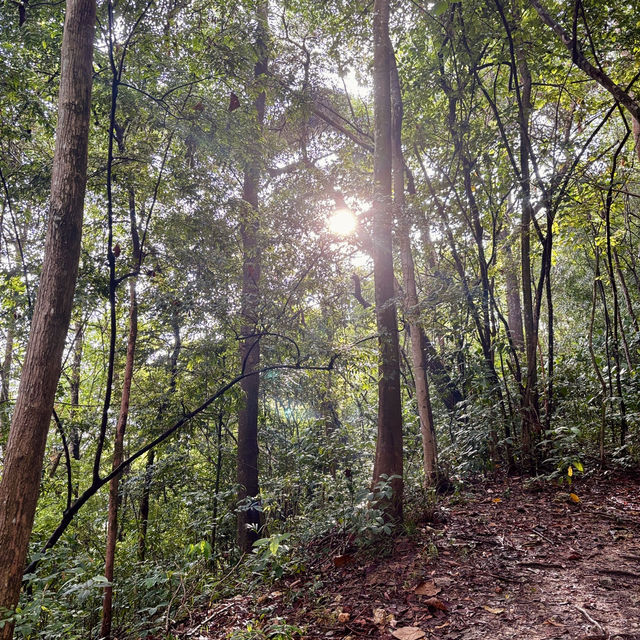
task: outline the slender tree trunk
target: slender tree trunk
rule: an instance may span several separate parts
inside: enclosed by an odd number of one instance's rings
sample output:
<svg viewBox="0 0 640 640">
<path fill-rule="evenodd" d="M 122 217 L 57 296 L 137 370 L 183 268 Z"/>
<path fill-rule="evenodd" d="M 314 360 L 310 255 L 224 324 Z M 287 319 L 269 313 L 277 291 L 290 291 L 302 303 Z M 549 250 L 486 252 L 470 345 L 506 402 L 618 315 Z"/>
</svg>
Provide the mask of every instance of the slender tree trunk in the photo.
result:
<svg viewBox="0 0 640 640">
<path fill-rule="evenodd" d="M 504 265 L 503 270 L 505 281 L 509 332 L 514 346 L 518 351 L 524 351 L 524 335 L 522 313 L 522 308 L 520 296 L 520 281 L 518 275 L 518 266 L 511 247 L 511 241 L 506 232 L 503 234 L 504 246 Z"/>
<path fill-rule="evenodd" d="M 540 430 L 537 361 L 536 353 L 538 338 L 538 319 L 535 309 L 532 292 L 531 231 L 533 216 L 528 145 L 529 118 L 532 107 L 531 99 L 532 81 L 529 69 L 524 58 L 520 52 L 518 66 L 521 84 L 520 127 L 520 163 L 522 200 L 521 223 L 521 268 L 526 349 L 526 366 L 522 402 L 522 452 L 524 467 L 531 469 L 534 463 L 534 448 L 536 437 Z"/>
<path fill-rule="evenodd" d="M 374 486 L 382 476 L 398 476 L 392 480 L 393 496 L 390 503 L 383 505 L 387 517 L 396 521 L 402 521 L 403 489 L 403 445 L 400 376 L 400 364 L 394 284 L 392 244 L 392 219 L 393 215 L 392 188 L 391 104 L 390 73 L 389 0 L 375 0 L 373 12 L 374 66 L 374 113 L 375 119 L 373 249 L 376 314 L 379 350 L 379 370 L 378 429 L 373 480 Z"/>
<path fill-rule="evenodd" d="M 80 254 L 84 197 L 85 192 L 92 75 L 93 42 L 95 21 L 95 0 L 68 0 L 61 54 L 60 88 L 58 106 L 58 121 L 52 178 L 50 211 L 42 274 L 6 454 L 0 492 L 0 608 L 13 609 L 18 601 L 28 544 L 36 508 L 45 447 L 61 365 L 62 354 L 69 325 Z M 9 640 L 12 636 L 12 625 L 8 624 L 0 632 L 0 639 Z"/>
<path fill-rule="evenodd" d="M 79 319 L 75 324 L 75 342 L 73 350 L 73 355 L 70 384 L 71 418 L 71 427 L 70 436 L 72 457 L 76 460 L 80 460 L 80 450 L 81 434 L 77 426 L 79 408 L 81 377 L 81 369 L 83 346 L 83 323 Z"/>
<path fill-rule="evenodd" d="M 600 272 L 599 265 L 600 256 L 599 249 L 596 244 L 595 259 L 595 267 L 594 282 L 592 292 L 592 298 L 588 336 L 589 351 L 593 367 L 601 387 L 600 411 L 601 415 L 599 434 L 599 443 L 600 461 L 601 469 L 604 465 L 606 460 L 605 455 L 605 438 L 606 416 L 606 406 L 608 398 L 608 388 L 598 363 L 593 344 L 594 323 L 598 289 L 599 275 Z"/>
<path fill-rule="evenodd" d="M 256 334 L 258 321 L 259 287 L 261 264 L 259 240 L 259 195 L 261 172 L 261 146 L 259 141 L 262 134 L 265 110 L 266 94 L 261 90 L 255 101 L 255 122 L 254 129 L 255 139 L 249 142 L 250 158 L 245 166 L 243 192 L 244 207 L 242 212 L 241 229 L 243 252 L 242 318 L 243 322 L 242 332 L 243 338 L 240 348 L 242 369 L 245 373 L 257 370 L 260 364 L 260 347 L 259 338 Z M 239 486 L 239 502 L 259 497 L 258 447 L 258 427 L 260 380 L 259 374 L 243 378 L 241 385 L 244 396 L 244 404 L 238 415 L 237 481 Z M 268 65 L 268 0 L 260 0 L 256 10 L 256 35 L 255 46 L 257 53 L 254 76 L 257 83 L 266 74 Z M 237 529 L 238 544 L 241 552 L 249 552 L 258 536 L 255 527 L 260 525 L 260 510 L 245 505 L 238 510 Z"/>
<path fill-rule="evenodd" d="M 9 398 L 9 394 L 14 342 L 15 326 L 16 323 L 14 314 L 10 312 L 9 317 L 9 322 L 5 338 L 5 348 L 0 373 L 1 377 L 0 384 L 0 454 L 2 449 L 2 443 L 4 442 L 10 421 Z"/>
<path fill-rule="evenodd" d="M 136 289 L 137 277 L 130 277 L 129 282 L 130 303 L 129 316 L 129 330 L 120 408 L 115 435 L 112 469 L 115 470 L 124 460 L 124 440 L 128 418 L 138 332 L 138 306 Z M 115 475 L 109 483 L 109 494 L 105 559 L 105 578 L 113 584 L 116 546 L 118 535 L 119 483 L 120 475 Z M 132 187 L 128 187 L 130 224 L 132 247 L 132 263 L 134 270 L 139 269 L 142 259 L 136 213 L 135 194 Z M 100 636 L 106 640 L 111 639 L 113 592 L 113 585 L 104 588 L 102 618 Z M 124 150 L 123 142 L 120 150 Z"/>
<path fill-rule="evenodd" d="M 392 113 L 392 157 L 394 202 L 399 223 L 398 240 L 399 240 L 405 297 L 405 313 L 408 321 L 411 345 L 411 360 L 422 439 L 424 475 L 427 487 L 437 480 L 437 443 L 432 411 L 425 355 L 425 332 L 420 323 L 420 311 L 415 276 L 415 266 L 412 253 L 410 234 L 411 226 L 406 209 L 404 178 L 404 159 L 402 147 L 402 131 L 403 105 L 400 81 L 392 45 L 389 42 L 391 75 L 390 82 Z"/>
<path fill-rule="evenodd" d="M 140 530 L 138 540 L 138 559 L 143 562 L 146 556 L 147 542 L 147 536 L 150 507 L 150 490 L 153 477 L 153 467 L 155 463 L 155 449 L 151 449 L 148 453 L 145 468 L 145 474 L 143 490 L 140 505 Z"/>
<path fill-rule="evenodd" d="M 135 352 L 138 329 L 137 315 L 138 311 L 136 292 L 136 277 L 129 280 L 130 294 L 129 333 L 120 409 L 115 436 L 112 469 L 117 468 L 122 462 L 124 458 L 124 439 L 129 412 L 129 407 L 135 357 Z M 104 574 L 107 580 L 112 584 L 114 576 L 115 554 L 118 529 L 119 483 L 120 476 L 116 476 L 109 482 L 109 492 L 107 534 L 105 558 L 105 570 Z M 109 586 L 104 588 L 102 618 L 100 638 L 111 639 L 113 587 Z"/>
</svg>

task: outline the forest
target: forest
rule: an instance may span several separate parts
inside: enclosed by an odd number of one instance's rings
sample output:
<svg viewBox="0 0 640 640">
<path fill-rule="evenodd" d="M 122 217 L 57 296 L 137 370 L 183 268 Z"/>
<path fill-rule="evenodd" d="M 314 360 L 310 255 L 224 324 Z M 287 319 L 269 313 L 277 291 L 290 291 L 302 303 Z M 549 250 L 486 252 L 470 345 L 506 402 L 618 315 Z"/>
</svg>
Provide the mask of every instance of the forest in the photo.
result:
<svg viewBox="0 0 640 640">
<path fill-rule="evenodd" d="M 640 15 L 637 3 L 619 0 L 2 0 L 0 21 L 0 638 L 94 640 L 361 638 L 615 638 L 640 639 L 640 545 L 640 375 Z"/>
</svg>

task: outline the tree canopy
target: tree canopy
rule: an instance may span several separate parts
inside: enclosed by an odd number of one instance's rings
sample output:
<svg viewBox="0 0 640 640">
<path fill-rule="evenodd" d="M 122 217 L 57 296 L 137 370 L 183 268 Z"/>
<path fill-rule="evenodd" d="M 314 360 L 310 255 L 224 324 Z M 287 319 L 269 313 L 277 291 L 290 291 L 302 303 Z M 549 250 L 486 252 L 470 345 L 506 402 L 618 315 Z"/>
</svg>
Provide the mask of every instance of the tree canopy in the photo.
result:
<svg viewBox="0 0 640 640">
<path fill-rule="evenodd" d="M 46 440 L 44 454 L 16 458 L 17 468 L 32 470 L 35 511 L 20 602 L 0 597 L 16 638 L 142 637 L 162 630 L 205 591 L 224 591 L 223 577 L 244 557 L 245 570 L 264 576 L 292 569 L 280 558 L 292 538 L 300 546 L 337 530 L 361 543 L 399 531 L 404 506 L 480 472 L 521 473 L 552 478 L 638 464 L 640 437 L 639 233 L 640 26 L 633 2 L 518 0 L 412 2 L 319 0 L 175 0 L 84 3 L 97 12 L 87 100 L 88 165 L 64 163 L 65 108 L 79 115 L 78 99 L 65 94 L 65 37 L 75 46 L 72 18 L 80 0 L 57 3 L 8 0 L 0 6 L 0 466 L 4 495 L 22 498 L 5 468 L 13 460 L 22 387 L 34 369 L 39 298 L 58 307 L 62 288 L 47 289 L 46 230 L 57 218 L 56 175 L 86 182 L 86 194 L 75 207 L 83 220 L 79 262 L 63 268 L 64 251 L 53 260 L 74 297 L 66 328 L 46 330 L 61 345 L 60 372 L 43 374 L 54 395 L 50 429 L 31 433 Z M 14 578 L 25 568 L 18 558 Z"/>
</svg>

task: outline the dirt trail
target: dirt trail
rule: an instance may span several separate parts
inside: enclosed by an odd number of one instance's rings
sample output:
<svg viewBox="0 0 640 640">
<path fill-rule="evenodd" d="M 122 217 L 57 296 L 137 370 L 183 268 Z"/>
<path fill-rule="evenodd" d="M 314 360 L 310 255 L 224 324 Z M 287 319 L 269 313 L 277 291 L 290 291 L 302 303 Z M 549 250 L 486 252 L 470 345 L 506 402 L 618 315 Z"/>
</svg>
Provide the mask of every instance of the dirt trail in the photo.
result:
<svg viewBox="0 0 640 640">
<path fill-rule="evenodd" d="M 384 559 L 356 558 L 339 568 L 330 556 L 317 574 L 293 578 L 259 597 L 242 596 L 214 605 L 207 614 L 185 626 L 179 638 L 222 639 L 251 620 L 266 633 L 255 632 L 255 638 L 264 638 L 277 624 L 298 626 L 304 633 L 287 635 L 281 637 L 353 639 L 366 638 L 417 640 L 422 637 L 442 640 L 545 639 L 591 639 L 640 640 L 640 476 L 628 475 L 574 484 L 571 490 L 547 484 L 528 488 L 525 481 L 513 478 L 498 482 L 479 482 L 469 486 L 459 495 L 444 499 L 440 510 L 445 524 L 421 524 L 413 535 L 396 539 L 393 553 Z M 570 499 L 569 490 L 581 498 L 577 505 Z"/>
</svg>

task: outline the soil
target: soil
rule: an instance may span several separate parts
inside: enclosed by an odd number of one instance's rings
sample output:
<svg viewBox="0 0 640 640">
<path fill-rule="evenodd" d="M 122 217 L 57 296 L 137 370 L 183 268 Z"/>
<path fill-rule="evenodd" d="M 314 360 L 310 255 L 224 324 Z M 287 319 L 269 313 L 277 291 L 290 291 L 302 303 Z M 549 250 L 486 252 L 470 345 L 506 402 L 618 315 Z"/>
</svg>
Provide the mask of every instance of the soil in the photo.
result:
<svg viewBox="0 0 640 640">
<path fill-rule="evenodd" d="M 238 638 L 291 638 L 355 640 L 365 638 L 412 640 L 420 639 L 461 640 L 525 639 L 529 640 L 582 639 L 640 640 L 640 475 L 620 474 L 567 484 L 537 483 L 522 478 L 486 479 L 467 484 L 460 493 L 439 499 L 436 522 L 418 523 L 413 531 L 389 541 L 389 549 L 376 557 L 369 550 L 350 555 L 327 549 L 313 570 L 280 581 L 262 594 L 241 595 L 216 604 L 173 631 L 179 639 L 200 640 Z"/>
</svg>

